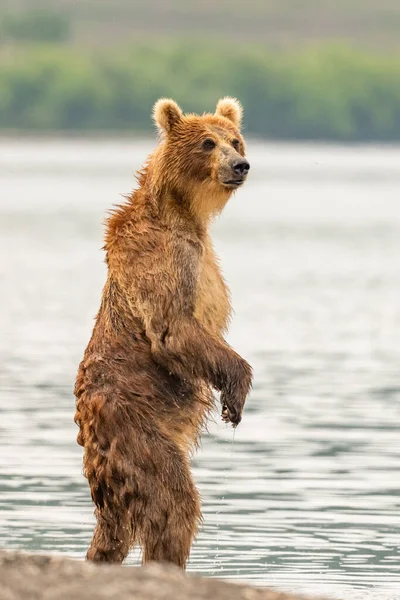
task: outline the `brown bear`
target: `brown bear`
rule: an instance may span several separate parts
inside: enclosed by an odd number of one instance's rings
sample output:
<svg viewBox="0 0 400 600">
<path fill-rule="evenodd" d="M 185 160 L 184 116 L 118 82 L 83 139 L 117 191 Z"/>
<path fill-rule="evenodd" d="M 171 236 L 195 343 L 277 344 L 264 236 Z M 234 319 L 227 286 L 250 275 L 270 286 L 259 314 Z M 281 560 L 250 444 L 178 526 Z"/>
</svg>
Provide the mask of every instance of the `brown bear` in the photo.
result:
<svg viewBox="0 0 400 600">
<path fill-rule="evenodd" d="M 138 188 L 108 218 L 105 245 L 108 274 L 92 336 L 80 365 L 75 386 L 76 404 L 75 420 L 79 427 L 78 443 L 84 447 L 84 473 L 89 482 L 98 523 L 86 558 L 93 561 L 122 562 L 133 545 L 141 544 L 143 561 L 167 561 L 184 568 L 201 519 L 199 496 L 190 473 L 189 458 L 213 405 L 212 389 L 220 392 L 223 420 L 237 426 L 253 379 L 251 368 L 224 340 L 231 310 L 228 290 L 221 274 L 208 231 L 212 218 L 221 211 L 230 197 L 245 181 L 249 168 L 240 129 L 242 111 L 238 100 L 226 97 L 218 102 L 215 114 L 185 115 L 174 101 L 161 98 L 154 107 L 154 117 L 162 139 L 138 176 Z"/>
</svg>

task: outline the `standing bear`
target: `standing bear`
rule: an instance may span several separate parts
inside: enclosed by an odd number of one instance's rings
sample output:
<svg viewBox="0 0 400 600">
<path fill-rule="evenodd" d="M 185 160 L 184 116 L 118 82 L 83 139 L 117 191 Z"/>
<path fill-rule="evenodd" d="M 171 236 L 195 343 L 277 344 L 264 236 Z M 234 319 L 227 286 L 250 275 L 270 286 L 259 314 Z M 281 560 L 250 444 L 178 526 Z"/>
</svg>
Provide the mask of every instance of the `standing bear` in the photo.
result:
<svg viewBox="0 0 400 600">
<path fill-rule="evenodd" d="M 143 561 L 167 561 L 184 568 L 201 519 L 200 500 L 190 472 L 189 459 L 214 403 L 212 389 L 220 392 L 223 420 L 238 426 L 252 379 L 252 368 L 223 339 L 231 313 L 229 293 L 220 271 L 209 234 L 210 222 L 223 208 L 234 191 L 244 183 L 250 167 L 245 157 L 245 146 L 240 131 L 242 109 L 237 99 L 225 98 L 218 102 L 215 114 L 185 115 L 174 101 L 161 98 L 154 106 L 154 118 L 162 139 L 138 175 L 138 188 L 110 216 L 107 223 L 105 246 L 108 274 L 93 332 L 79 368 L 75 387 L 76 405 L 75 421 L 79 427 L 78 443 L 84 447 L 84 473 L 89 482 L 97 520 L 87 559 L 100 562 L 122 562 L 134 545 L 141 544 Z"/>
</svg>

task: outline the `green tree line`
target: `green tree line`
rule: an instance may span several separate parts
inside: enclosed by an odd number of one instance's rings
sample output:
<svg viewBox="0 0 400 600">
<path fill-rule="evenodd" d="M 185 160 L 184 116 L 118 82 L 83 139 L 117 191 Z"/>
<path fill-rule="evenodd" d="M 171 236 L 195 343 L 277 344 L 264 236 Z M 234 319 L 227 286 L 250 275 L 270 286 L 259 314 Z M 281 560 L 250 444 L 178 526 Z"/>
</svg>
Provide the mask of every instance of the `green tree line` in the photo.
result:
<svg viewBox="0 0 400 600">
<path fill-rule="evenodd" d="M 65 47 L 55 44 L 0 48 L 0 129 L 20 131 L 118 131 L 143 133 L 151 129 L 151 108 L 156 99 L 162 96 L 175 98 L 186 112 L 212 111 L 218 98 L 225 95 L 237 96 L 244 105 L 244 122 L 247 134 L 278 139 L 319 139 L 349 141 L 400 141 L 400 56 L 368 55 L 340 46 L 321 46 L 300 53 L 286 54 L 269 51 L 262 47 L 228 46 L 208 42 L 204 44 L 181 41 L 148 46 L 144 44 L 104 51 Z"/>
</svg>

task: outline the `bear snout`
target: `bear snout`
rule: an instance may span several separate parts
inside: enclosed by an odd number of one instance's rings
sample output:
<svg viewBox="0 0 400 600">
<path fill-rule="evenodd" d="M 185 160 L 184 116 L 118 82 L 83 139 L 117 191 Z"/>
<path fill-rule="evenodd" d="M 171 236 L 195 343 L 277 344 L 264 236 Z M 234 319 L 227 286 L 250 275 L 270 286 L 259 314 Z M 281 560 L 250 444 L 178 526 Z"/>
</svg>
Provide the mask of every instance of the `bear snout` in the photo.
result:
<svg viewBox="0 0 400 600">
<path fill-rule="evenodd" d="M 245 158 L 241 157 L 239 158 L 235 158 L 227 163 L 225 167 L 222 171 L 220 175 L 223 184 L 229 188 L 232 189 L 239 187 L 243 184 L 250 168 L 249 162 Z"/>
<path fill-rule="evenodd" d="M 231 167 L 235 175 L 242 177 L 246 176 L 249 170 L 250 170 L 250 166 L 249 162 L 245 159 L 238 159 L 240 160 L 236 160 L 232 163 Z"/>
</svg>

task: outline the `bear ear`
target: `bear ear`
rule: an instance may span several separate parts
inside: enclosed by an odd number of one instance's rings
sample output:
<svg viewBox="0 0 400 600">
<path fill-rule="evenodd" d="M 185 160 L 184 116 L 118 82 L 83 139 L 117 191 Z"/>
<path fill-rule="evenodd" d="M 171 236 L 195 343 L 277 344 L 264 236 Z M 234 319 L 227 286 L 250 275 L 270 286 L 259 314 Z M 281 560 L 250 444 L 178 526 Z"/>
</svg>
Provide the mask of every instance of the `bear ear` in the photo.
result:
<svg viewBox="0 0 400 600">
<path fill-rule="evenodd" d="M 175 124 L 179 121 L 182 116 L 182 111 L 178 105 L 174 100 L 170 99 L 160 98 L 155 104 L 153 110 L 153 118 L 158 129 L 167 133 L 169 133 Z"/>
<path fill-rule="evenodd" d="M 240 129 L 242 119 L 243 111 L 241 103 L 237 99 L 230 97 L 224 97 L 218 101 L 216 109 L 216 116 L 221 116 L 226 118 L 233 122 L 236 127 Z"/>
</svg>

